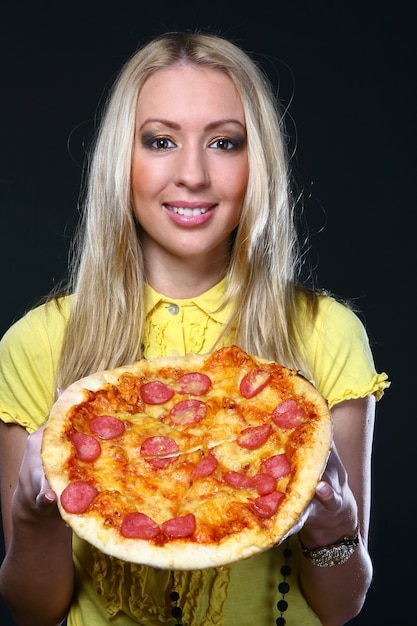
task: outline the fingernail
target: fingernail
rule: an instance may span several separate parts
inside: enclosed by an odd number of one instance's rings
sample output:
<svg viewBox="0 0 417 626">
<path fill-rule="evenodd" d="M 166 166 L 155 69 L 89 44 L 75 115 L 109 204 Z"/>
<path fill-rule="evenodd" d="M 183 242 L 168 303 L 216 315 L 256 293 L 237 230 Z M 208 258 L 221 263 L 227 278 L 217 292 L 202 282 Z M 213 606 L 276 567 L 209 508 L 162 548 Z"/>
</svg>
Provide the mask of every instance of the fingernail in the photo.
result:
<svg viewBox="0 0 417 626">
<path fill-rule="evenodd" d="M 319 496 L 324 497 L 330 496 L 332 492 L 332 488 L 325 482 L 319 482 L 316 488 L 316 491 Z"/>
</svg>

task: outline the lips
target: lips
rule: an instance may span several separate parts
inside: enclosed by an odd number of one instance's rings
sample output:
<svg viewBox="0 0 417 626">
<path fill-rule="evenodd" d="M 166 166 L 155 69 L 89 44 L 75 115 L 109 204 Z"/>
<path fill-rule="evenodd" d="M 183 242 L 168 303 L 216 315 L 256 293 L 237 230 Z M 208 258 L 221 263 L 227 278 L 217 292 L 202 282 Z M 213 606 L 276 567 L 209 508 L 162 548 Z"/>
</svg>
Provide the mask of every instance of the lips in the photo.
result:
<svg viewBox="0 0 417 626">
<path fill-rule="evenodd" d="M 179 201 L 171 204 L 164 204 L 165 209 L 175 223 L 182 226 L 198 226 L 206 222 L 213 215 L 213 211 L 216 205 L 205 202 L 196 202 L 192 203 Z"/>
</svg>

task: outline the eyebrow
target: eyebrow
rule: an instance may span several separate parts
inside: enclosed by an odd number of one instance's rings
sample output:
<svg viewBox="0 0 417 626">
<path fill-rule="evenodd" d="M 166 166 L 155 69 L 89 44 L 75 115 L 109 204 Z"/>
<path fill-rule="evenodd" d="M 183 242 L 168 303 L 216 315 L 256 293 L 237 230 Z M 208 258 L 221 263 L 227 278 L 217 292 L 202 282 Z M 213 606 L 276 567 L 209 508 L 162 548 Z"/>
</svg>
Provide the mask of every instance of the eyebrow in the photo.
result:
<svg viewBox="0 0 417 626">
<path fill-rule="evenodd" d="M 173 121 L 159 118 L 147 118 L 141 125 L 139 129 L 140 130 L 148 124 L 153 123 L 161 124 L 162 125 L 175 130 L 181 130 L 181 125 Z M 227 124 L 231 124 L 238 125 L 245 131 L 245 127 L 239 120 L 232 118 L 225 118 L 227 119 L 222 119 L 211 122 L 204 127 L 205 130 L 211 130 L 214 128 Z"/>
</svg>

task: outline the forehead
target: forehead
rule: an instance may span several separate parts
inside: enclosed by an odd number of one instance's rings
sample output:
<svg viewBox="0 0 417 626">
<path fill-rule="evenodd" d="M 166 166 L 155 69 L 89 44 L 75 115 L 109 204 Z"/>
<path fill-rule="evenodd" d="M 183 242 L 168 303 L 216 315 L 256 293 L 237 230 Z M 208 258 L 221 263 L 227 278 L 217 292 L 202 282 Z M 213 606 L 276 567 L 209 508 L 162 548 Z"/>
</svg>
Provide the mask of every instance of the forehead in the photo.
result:
<svg viewBox="0 0 417 626">
<path fill-rule="evenodd" d="M 148 116 L 157 117 L 161 115 L 170 119 L 176 116 L 209 116 L 220 119 L 233 117 L 244 124 L 244 111 L 240 97 L 231 79 L 223 72 L 219 70 L 192 65 L 188 63 L 180 63 L 163 69 L 159 69 L 146 80 L 139 94 L 137 106 L 137 117 Z"/>
</svg>

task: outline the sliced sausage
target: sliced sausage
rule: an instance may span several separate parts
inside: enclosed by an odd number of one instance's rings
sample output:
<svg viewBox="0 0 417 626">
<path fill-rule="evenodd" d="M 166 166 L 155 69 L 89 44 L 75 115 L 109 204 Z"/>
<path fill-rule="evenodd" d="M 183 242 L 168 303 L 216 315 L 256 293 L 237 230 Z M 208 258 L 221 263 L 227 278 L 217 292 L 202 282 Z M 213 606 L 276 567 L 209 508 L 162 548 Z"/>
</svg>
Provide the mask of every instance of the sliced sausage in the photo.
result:
<svg viewBox="0 0 417 626">
<path fill-rule="evenodd" d="M 294 428 L 304 422 L 306 418 L 305 410 L 298 406 L 295 400 L 289 399 L 276 406 L 272 413 L 272 421 L 279 427 L 285 430 L 289 430 Z"/>
<path fill-rule="evenodd" d="M 253 427 L 249 427 L 241 431 L 241 433 L 236 440 L 238 445 L 246 449 L 255 449 L 261 447 L 267 440 L 270 436 L 272 432 L 272 428 L 270 424 L 262 424 L 262 425 Z"/>
<path fill-rule="evenodd" d="M 248 372 L 243 378 L 240 384 L 240 391 L 242 396 L 248 399 L 253 397 L 265 388 L 269 382 L 271 378 L 271 374 L 265 370 L 259 369 L 253 369 Z"/>
<path fill-rule="evenodd" d="M 272 475 L 265 473 L 260 473 L 250 478 L 248 486 L 256 490 L 259 495 L 265 495 L 272 492 L 276 490 L 276 479 Z"/>
<path fill-rule="evenodd" d="M 178 425 L 183 424 L 185 425 L 199 422 L 205 417 L 207 409 L 205 403 L 196 399 L 189 399 L 181 401 L 174 405 L 170 412 L 170 417 L 173 422 Z"/>
<path fill-rule="evenodd" d="M 165 534 L 169 539 L 185 537 L 189 536 L 193 534 L 196 528 L 196 521 L 194 515 L 190 513 L 184 516 L 178 517 L 168 520 L 161 525 L 161 528 Z"/>
<path fill-rule="evenodd" d="M 104 440 L 114 439 L 120 436 L 124 433 L 125 429 L 124 423 L 121 420 L 109 415 L 100 415 L 93 418 L 90 422 L 89 426 L 92 433 Z"/>
<path fill-rule="evenodd" d="M 140 451 L 141 456 L 158 457 L 166 456 L 168 454 L 174 454 L 179 450 L 178 445 L 175 440 L 169 437 L 161 435 L 162 436 L 155 436 L 147 438 L 143 441 L 141 446 Z"/>
<path fill-rule="evenodd" d="M 191 477 L 191 481 L 198 477 L 206 477 L 212 474 L 216 468 L 218 464 L 216 458 L 211 454 L 206 455 L 195 467 L 193 471 Z"/>
<path fill-rule="evenodd" d="M 283 498 L 284 494 L 278 491 L 273 492 L 256 498 L 253 502 L 253 507 L 258 516 L 267 519 L 273 516 L 277 512 L 279 504 Z"/>
<path fill-rule="evenodd" d="M 156 538 L 160 533 L 160 529 L 157 523 L 145 514 L 138 512 L 133 512 L 125 515 L 121 527 L 121 534 L 125 537 L 129 538 L 152 539 Z"/>
<path fill-rule="evenodd" d="M 291 472 L 291 466 L 285 454 L 279 454 L 268 458 L 262 461 L 262 472 L 266 472 L 272 476 L 277 480 L 286 476 Z"/>
<path fill-rule="evenodd" d="M 143 401 L 148 404 L 155 405 L 162 404 L 166 402 L 172 398 L 175 392 L 170 386 L 166 384 L 159 381 L 153 381 L 145 384 L 140 388 L 140 393 Z"/>
<path fill-rule="evenodd" d="M 60 498 L 62 506 L 68 513 L 75 514 L 80 514 L 85 512 L 98 494 L 97 489 L 93 486 L 82 481 L 76 481 L 69 484 L 63 491 Z"/>
<path fill-rule="evenodd" d="M 249 478 L 245 473 L 233 471 L 229 471 L 224 474 L 223 478 L 228 485 L 235 488 L 244 488 L 249 486 L 250 482 Z"/>
<path fill-rule="evenodd" d="M 206 394 L 209 389 L 211 385 L 211 379 L 206 375 L 202 373 L 196 372 L 189 372 L 180 377 L 178 381 L 180 388 L 181 392 L 186 393 L 192 395 L 202 395 Z"/>
</svg>

